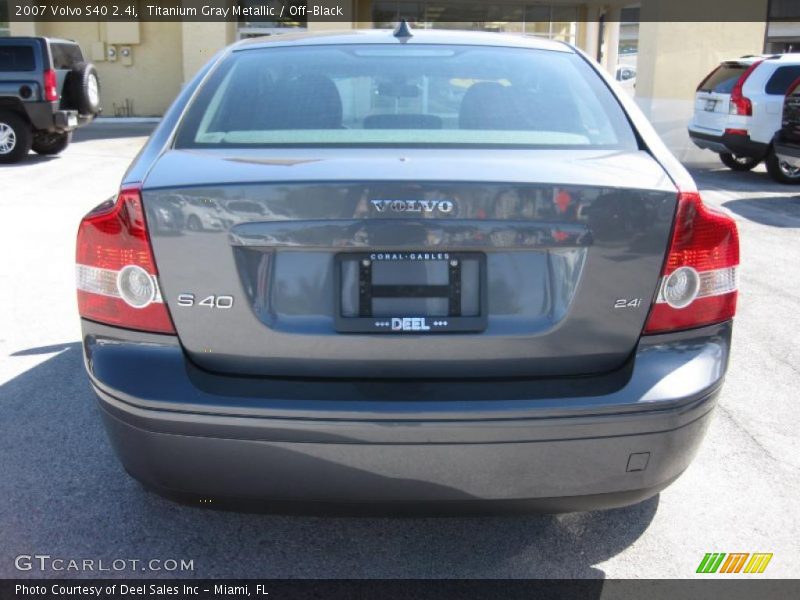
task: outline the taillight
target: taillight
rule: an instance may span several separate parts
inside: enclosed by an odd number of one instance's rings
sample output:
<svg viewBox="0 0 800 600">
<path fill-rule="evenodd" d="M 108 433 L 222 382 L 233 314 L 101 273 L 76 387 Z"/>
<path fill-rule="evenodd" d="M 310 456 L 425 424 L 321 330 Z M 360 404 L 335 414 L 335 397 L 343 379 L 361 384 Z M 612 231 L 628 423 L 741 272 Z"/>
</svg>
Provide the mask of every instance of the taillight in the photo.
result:
<svg viewBox="0 0 800 600">
<path fill-rule="evenodd" d="M 704 205 L 698 192 L 681 192 L 679 196 L 672 238 L 656 298 L 645 326 L 644 333 L 649 334 L 699 327 L 728 320 L 735 315 L 737 298 L 737 267 L 739 263 L 739 245 L 737 228 L 733 219 Z"/>
<path fill-rule="evenodd" d="M 116 326 L 159 333 L 175 333 L 171 318 L 161 296 L 139 188 L 123 188 L 115 200 L 105 203 L 86 215 L 79 226 L 76 253 L 76 279 L 80 317 Z"/>
<path fill-rule="evenodd" d="M 800 77 L 799 77 L 793 81 L 789 86 L 787 89 L 785 96 L 789 96 L 793 94 L 798 87 L 800 87 Z"/>
<path fill-rule="evenodd" d="M 750 99 L 743 96 L 743 86 L 747 79 L 755 69 L 759 65 L 764 61 L 758 59 L 748 67 L 738 79 L 732 89 L 730 97 L 729 114 L 744 116 L 752 116 L 752 103 Z"/>
<path fill-rule="evenodd" d="M 45 101 L 51 102 L 59 100 L 57 81 L 57 76 L 55 70 L 49 69 L 44 72 L 44 95 Z"/>
</svg>

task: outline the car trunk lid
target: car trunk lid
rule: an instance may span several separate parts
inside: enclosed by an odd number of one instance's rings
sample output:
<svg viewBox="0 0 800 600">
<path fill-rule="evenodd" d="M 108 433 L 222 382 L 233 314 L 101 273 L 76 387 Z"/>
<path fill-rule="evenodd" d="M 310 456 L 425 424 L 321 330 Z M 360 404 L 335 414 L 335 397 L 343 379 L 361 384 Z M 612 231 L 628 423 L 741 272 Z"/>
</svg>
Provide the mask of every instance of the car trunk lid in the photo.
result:
<svg viewBox="0 0 800 600">
<path fill-rule="evenodd" d="M 647 153 L 597 150 L 413 150 L 351 149 L 292 150 L 288 149 L 169 151 L 156 163 L 143 185 L 143 198 L 162 290 L 185 352 L 201 367 L 225 373 L 276 376 L 356 377 L 464 377 L 563 376 L 602 372 L 620 367 L 636 346 L 659 279 L 675 209 L 676 189 L 663 170 Z"/>
</svg>

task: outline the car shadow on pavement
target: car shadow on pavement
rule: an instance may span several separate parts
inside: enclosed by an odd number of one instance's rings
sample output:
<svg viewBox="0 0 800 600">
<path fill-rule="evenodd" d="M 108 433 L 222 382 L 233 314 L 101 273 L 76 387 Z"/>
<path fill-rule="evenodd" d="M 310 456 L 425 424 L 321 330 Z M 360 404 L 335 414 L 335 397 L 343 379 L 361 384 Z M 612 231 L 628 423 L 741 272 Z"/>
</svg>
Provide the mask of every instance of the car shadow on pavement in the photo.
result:
<svg viewBox="0 0 800 600">
<path fill-rule="evenodd" d="M 31 152 L 24 159 L 19 162 L 13 163 L 9 163 L 0 165 L 0 168 L 4 169 L 11 168 L 18 168 L 38 164 L 47 163 L 59 159 L 59 156 L 45 155 L 41 155 Z"/>
<path fill-rule="evenodd" d="M 13 558 L 21 554 L 48 554 L 54 557 L 104 560 L 107 564 L 116 559 L 168 559 L 193 561 L 193 570 L 184 572 L 136 571 L 104 572 L 99 576 L 147 577 L 384 578 L 606 578 L 598 565 L 625 550 L 644 533 L 657 511 L 658 496 L 624 509 L 561 515 L 522 515 L 471 517 L 338 517 L 268 515 L 217 511 L 174 503 L 146 490 L 126 474 L 110 448 L 83 366 L 79 342 L 23 350 L 10 357 L 54 354 L 36 366 L 0 385 L 0 437 L 4 445 L 0 460 L 0 577 L 93 577 L 98 573 L 15 571 Z"/>
<path fill-rule="evenodd" d="M 690 164 L 686 166 L 701 191 L 708 187 L 723 191 L 736 193 L 747 192 L 758 192 L 791 193 L 799 188 L 776 182 L 767 173 L 763 166 L 757 167 L 753 171 L 737 172 L 721 166 L 695 165 Z"/>
<path fill-rule="evenodd" d="M 740 216 L 760 224 L 782 228 L 800 228 L 800 196 L 792 197 L 759 197 L 748 199 L 731 200 L 722 204 L 723 207 Z"/>
</svg>

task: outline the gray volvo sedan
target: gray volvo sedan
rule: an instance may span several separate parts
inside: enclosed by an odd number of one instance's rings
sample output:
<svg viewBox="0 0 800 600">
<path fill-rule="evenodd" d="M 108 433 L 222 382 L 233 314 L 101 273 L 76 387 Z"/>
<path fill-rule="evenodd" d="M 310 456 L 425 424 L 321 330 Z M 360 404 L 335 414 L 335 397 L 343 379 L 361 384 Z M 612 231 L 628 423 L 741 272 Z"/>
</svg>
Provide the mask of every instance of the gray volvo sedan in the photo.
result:
<svg viewBox="0 0 800 600">
<path fill-rule="evenodd" d="M 726 372 L 737 294 L 738 236 L 733 220 L 704 206 L 692 180 L 617 84 L 575 48 L 562 43 L 494 33 L 411 31 L 402 26 L 398 30 L 285 35 L 236 43 L 213 58 L 181 93 L 124 177 L 119 194 L 84 217 L 77 239 L 77 283 L 86 367 L 112 444 L 127 471 L 150 489 L 191 503 L 253 503 L 266 508 L 303 501 L 370 506 L 514 506 L 554 512 L 614 507 L 639 502 L 669 485 L 687 468 L 705 432 Z"/>
</svg>

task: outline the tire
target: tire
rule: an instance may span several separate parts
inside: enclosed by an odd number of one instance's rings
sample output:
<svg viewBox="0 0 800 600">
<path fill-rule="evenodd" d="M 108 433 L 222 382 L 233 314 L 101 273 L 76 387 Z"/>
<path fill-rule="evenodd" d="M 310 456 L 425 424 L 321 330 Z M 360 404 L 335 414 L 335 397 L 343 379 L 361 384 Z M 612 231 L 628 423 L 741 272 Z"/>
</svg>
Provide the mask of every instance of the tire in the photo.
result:
<svg viewBox="0 0 800 600">
<path fill-rule="evenodd" d="M 727 153 L 720 153 L 719 156 L 722 163 L 731 170 L 741 172 L 750 171 L 762 161 L 759 159 L 742 156 L 737 156 Z"/>
<path fill-rule="evenodd" d="M 779 160 L 773 149 L 771 148 L 766 160 L 766 167 L 769 174 L 775 181 L 784 184 L 800 184 L 800 168 L 793 168 L 785 162 Z"/>
<path fill-rule="evenodd" d="M 72 132 L 66 132 L 62 133 L 45 133 L 35 134 L 33 137 L 32 149 L 38 154 L 43 155 L 55 155 L 61 153 L 70 144 L 72 137 Z"/>
<path fill-rule="evenodd" d="M 13 163 L 18 162 L 24 158 L 29 152 L 31 148 L 33 134 L 29 123 L 18 114 L 11 112 L 0 112 L 0 163 Z"/>
<path fill-rule="evenodd" d="M 69 75 L 66 84 L 68 95 L 67 107 L 76 110 L 82 115 L 96 116 L 101 110 L 99 81 L 96 68 L 92 64 L 83 62 L 75 64 Z"/>
<path fill-rule="evenodd" d="M 190 215 L 187 220 L 187 229 L 194 232 L 198 232 L 203 230 L 203 226 L 201 220 L 195 215 Z"/>
</svg>

